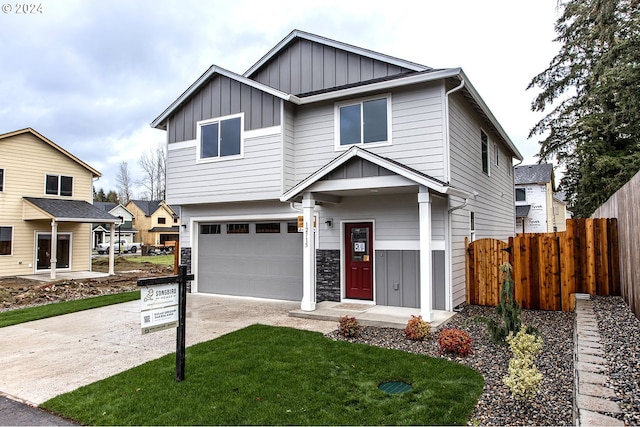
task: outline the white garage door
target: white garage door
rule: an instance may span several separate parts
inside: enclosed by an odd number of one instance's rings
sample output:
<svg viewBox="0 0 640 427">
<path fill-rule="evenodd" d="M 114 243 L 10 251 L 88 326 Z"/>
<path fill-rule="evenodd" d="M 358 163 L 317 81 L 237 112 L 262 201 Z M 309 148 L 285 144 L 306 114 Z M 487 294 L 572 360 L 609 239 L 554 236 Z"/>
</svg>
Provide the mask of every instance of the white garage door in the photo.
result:
<svg viewBox="0 0 640 427">
<path fill-rule="evenodd" d="M 302 233 L 297 233 L 297 223 L 281 221 L 276 222 L 242 223 L 222 223 L 200 224 L 199 229 L 198 262 L 198 288 L 199 292 L 300 301 L 302 297 Z"/>
</svg>

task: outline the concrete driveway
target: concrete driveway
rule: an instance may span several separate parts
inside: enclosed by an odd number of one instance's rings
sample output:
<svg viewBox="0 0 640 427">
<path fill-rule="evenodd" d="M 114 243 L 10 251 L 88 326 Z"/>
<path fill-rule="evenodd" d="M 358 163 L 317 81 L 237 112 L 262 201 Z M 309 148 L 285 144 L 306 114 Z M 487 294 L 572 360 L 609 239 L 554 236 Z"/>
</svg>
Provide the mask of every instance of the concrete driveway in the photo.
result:
<svg viewBox="0 0 640 427">
<path fill-rule="evenodd" d="M 26 323 L 0 329 L 0 364 L 2 371 L 0 378 L 0 392 L 29 403 L 37 405 L 55 396 L 105 378 L 170 353 L 175 353 L 176 341 L 176 329 L 165 330 L 145 335 L 141 335 L 140 318 L 140 301 L 135 301 Z M 252 324 L 258 323 L 277 326 L 286 326 L 325 333 L 337 329 L 337 322 L 289 317 L 288 312 L 299 308 L 300 303 L 244 299 L 196 294 L 189 294 L 187 299 L 186 342 L 187 346 L 212 339 Z"/>
</svg>

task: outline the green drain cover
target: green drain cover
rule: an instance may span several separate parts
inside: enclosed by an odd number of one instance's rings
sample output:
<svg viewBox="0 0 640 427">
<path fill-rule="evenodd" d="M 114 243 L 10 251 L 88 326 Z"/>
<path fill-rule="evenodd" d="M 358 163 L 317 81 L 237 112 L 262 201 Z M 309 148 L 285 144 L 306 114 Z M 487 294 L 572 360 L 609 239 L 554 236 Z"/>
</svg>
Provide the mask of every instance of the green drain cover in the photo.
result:
<svg viewBox="0 0 640 427">
<path fill-rule="evenodd" d="M 406 382 L 400 381 L 389 381 L 381 383 L 378 387 L 381 391 L 391 394 L 400 394 L 412 390 L 412 386 Z"/>
</svg>

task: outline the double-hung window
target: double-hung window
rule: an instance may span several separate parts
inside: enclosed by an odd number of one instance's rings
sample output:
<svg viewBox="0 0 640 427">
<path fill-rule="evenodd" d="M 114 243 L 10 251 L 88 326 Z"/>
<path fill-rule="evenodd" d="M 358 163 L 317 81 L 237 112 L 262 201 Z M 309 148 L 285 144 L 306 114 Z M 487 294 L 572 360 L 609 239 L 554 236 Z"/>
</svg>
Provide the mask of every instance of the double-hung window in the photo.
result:
<svg viewBox="0 0 640 427">
<path fill-rule="evenodd" d="M 12 243 L 13 227 L 9 226 L 0 226 L 0 255 L 12 255 Z"/>
<path fill-rule="evenodd" d="M 370 99 L 366 99 L 355 102 L 343 103 L 336 106 L 337 140 L 337 145 L 342 147 L 359 144 L 382 143 L 387 143 L 391 141 L 390 136 L 390 96 L 384 96 Z"/>
<path fill-rule="evenodd" d="M 68 196 L 72 196 L 73 192 L 73 177 L 67 176 L 47 174 L 45 180 L 45 194 L 50 195 Z"/>
<path fill-rule="evenodd" d="M 220 159 L 226 157 L 241 156 L 243 151 L 243 115 L 241 114 L 198 122 L 197 134 L 198 144 L 198 159 L 203 160 Z"/>
</svg>

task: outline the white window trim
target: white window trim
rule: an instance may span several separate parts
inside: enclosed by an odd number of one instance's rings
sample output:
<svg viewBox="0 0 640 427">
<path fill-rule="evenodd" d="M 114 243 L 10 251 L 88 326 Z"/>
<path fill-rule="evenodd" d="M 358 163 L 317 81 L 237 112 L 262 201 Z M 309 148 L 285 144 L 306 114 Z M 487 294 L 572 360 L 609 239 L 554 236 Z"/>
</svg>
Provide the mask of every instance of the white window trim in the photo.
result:
<svg viewBox="0 0 640 427">
<path fill-rule="evenodd" d="M 244 130 L 244 112 L 241 113 L 218 117 L 199 121 L 196 122 L 196 163 L 208 163 L 224 161 L 244 158 L 245 131 Z M 215 157 L 201 158 L 201 127 L 207 125 L 235 118 L 240 118 L 240 154 L 229 156 L 219 156 Z"/>
<path fill-rule="evenodd" d="M 514 200 L 517 202 L 527 202 L 527 193 L 526 188 L 518 187 L 516 187 L 514 193 Z M 517 196 L 516 195 L 518 191 L 518 190 L 522 190 L 524 192 L 524 196 L 525 196 L 523 200 L 517 200 Z"/>
<path fill-rule="evenodd" d="M 11 246 L 10 253 L 8 254 L 0 254 L 0 257 L 7 256 L 13 256 L 14 252 L 15 234 L 15 229 L 13 225 L 0 225 L 0 227 L 4 227 L 12 229 L 11 230 Z"/>
<path fill-rule="evenodd" d="M 67 175 L 59 173 L 45 173 L 44 178 L 44 184 L 43 193 L 45 197 L 57 196 L 58 197 L 65 197 L 72 198 L 75 193 L 75 177 L 72 175 Z M 61 195 L 61 180 L 62 176 L 72 178 L 72 184 L 71 195 Z M 47 176 L 57 176 L 58 180 L 58 188 L 56 194 L 47 194 Z"/>
<path fill-rule="evenodd" d="M 334 147 L 335 151 L 347 151 L 351 146 L 370 147 L 388 146 L 392 144 L 392 93 L 383 93 L 378 95 L 355 99 L 351 99 L 347 101 L 338 102 L 334 104 Z M 387 141 L 366 143 L 362 142 L 357 144 L 341 145 L 340 142 L 340 108 L 342 107 L 359 104 L 362 105 L 363 102 L 385 98 L 387 101 Z M 363 135 L 362 123 L 361 121 L 361 135 Z"/>
<path fill-rule="evenodd" d="M 480 128 L 481 134 L 480 133 L 481 147 L 481 171 L 488 176 L 491 176 L 491 154 L 490 149 L 491 143 L 490 145 L 491 140 L 489 137 L 489 133 L 487 132 L 482 128 Z M 482 153 L 482 134 L 484 134 L 487 138 L 487 171 L 485 172 L 482 167 L 483 158 Z"/>
</svg>

